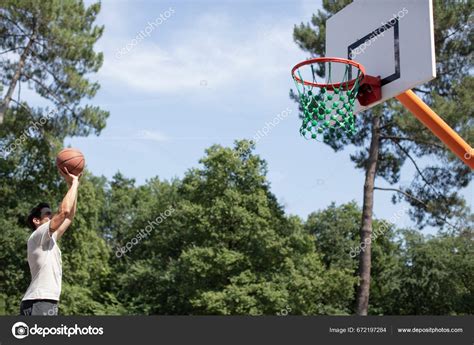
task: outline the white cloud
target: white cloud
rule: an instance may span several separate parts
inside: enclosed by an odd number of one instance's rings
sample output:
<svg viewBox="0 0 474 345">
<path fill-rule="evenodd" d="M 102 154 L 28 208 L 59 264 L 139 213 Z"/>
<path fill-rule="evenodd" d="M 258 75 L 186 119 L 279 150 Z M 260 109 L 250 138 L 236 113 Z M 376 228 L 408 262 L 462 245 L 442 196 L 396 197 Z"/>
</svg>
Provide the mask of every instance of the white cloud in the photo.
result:
<svg viewBox="0 0 474 345">
<path fill-rule="evenodd" d="M 163 26 L 172 26 L 171 35 L 166 44 L 158 45 L 152 36 L 145 39 L 127 54 L 118 59 L 114 54 L 130 37 L 107 35 L 107 31 L 101 42 L 101 49 L 104 50 L 105 58 L 104 64 L 99 73 L 100 79 L 109 81 L 124 88 L 146 93 L 173 93 L 200 89 L 204 80 L 210 88 L 233 87 L 243 82 L 250 83 L 270 84 L 288 74 L 292 65 L 301 59 L 302 54 L 293 42 L 292 33 L 294 18 L 289 18 L 287 22 L 273 22 L 269 16 L 266 26 L 263 20 L 253 26 L 239 26 L 237 19 L 222 13 L 207 13 L 197 16 L 192 26 L 179 23 L 179 9 L 176 13 Z M 103 10 L 107 11 L 106 5 Z"/>
</svg>

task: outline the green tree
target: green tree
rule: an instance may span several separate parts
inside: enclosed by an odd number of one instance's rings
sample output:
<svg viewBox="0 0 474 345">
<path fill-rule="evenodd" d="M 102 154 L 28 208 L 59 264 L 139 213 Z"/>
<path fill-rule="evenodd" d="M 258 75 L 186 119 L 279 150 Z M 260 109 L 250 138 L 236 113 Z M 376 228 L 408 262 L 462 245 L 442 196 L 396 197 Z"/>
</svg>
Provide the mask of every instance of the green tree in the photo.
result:
<svg viewBox="0 0 474 345">
<path fill-rule="evenodd" d="M 104 29 L 93 25 L 101 4 L 94 4 L 87 8 L 81 1 L 54 1 L 24 0 L 18 1 L 2 0 L 0 4 L 0 53 L 1 87 L 7 91 L 0 105 L 0 112 L 5 121 L 0 127 L 0 190 L 2 197 L 2 206 L 8 217 L 12 217 L 21 224 L 26 209 L 31 208 L 32 196 L 41 195 L 44 199 L 51 200 L 57 194 L 61 179 L 57 173 L 54 164 L 55 155 L 62 147 L 65 136 L 86 135 L 92 132 L 99 133 L 103 129 L 108 113 L 96 107 L 84 105 L 84 98 L 93 98 L 99 87 L 98 83 L 89 81 L 86 77 L 97 71 L 102 63 L 102 54 L 94 52 L 93 47 Z M 21 98 L 21 85 L 31 87 L 40 96 L 49 101 L 50 106 L 33 108 Z M 18 91 L 17 100 L 12 96 Z"/>
<path fill-rule="evenodd" d="M 305 224 L 307 231 L 313 235 L 317 251 L 327 268 L 340 269 L 350 269 L 351 274 L 356 276 L 358 267 L 357 255 L 361 250 L 366 250 L 366 246 L 360 241 L 359 224 L 362 212 L 355 202 L 337 206 L 333 203 L 325 209 L 310 214 Z M 372 295 L 368 312 L 372 314 L 395 314 L 394 308 L 399 304 L 398 298 L 400 293 L 400 277 L 402 269 L 401 249 L 396 240 L 396 230 L 394 225 L 380 219 L 375 219 L 373 223 L 374 231 L 371 239 L 372 249 L 372 272 L 371 287 Z M 356 283 L 352 288 L 356 289 Z"/>
<path fill-rule="evenodd" d="M 357 270 L 357 262 L 354 258 L 357 253 L 352 250 L 360 245 L 360 239 L 358 231 L 358 221 L 360 220 L 361 212 L 355 201 L 341 206 L 337 206 L 333 203 L 325 209 L 320 211 L 311 213 L 308 218 L 305 224 L 307 231 L 315 237 L 316 252 L 320 253 L 322 260 L 327 267 L 345 268 L 349 268 L 351 272 Z"/>
<path fill-rule="evenodd" d="M 0 189 L 9 213 L 15 213 L 16 217 L 29 206 L 20 203 L 35 195 L 42 195 L 47 199 L 51 199 L 58 189 L 60 178 L 56 172 L 54 165 L 54 157 L 62 147 L 65 136 L 87 135 L 93 132 L 99 134 L 104 127 L 108 113 L 95 106 L 85 105 L 84 99 L 92 98 L 99 88 L 98 83 L 89 81 L 86 77 L 98 71 L 103 61 L 102 53 L 96 53 L 92 48 L 103 32 L 103 27 L 93 26 L 101 4 L 94 4 L 87 8 L 81 1 L 51 1 L 27 0 L 15 1 L 5 0 L 0 2 L 0 58 L 1 84 L 6 93 L 0 104 L 0 119 L 5 119 L 0 129 Z M 21 98 L 22 86 L 30 88 L 47 101 L 48 107 L 33 107 Z"/>
<path fill-rule="evenodd" d="M 87 79 L 102 66 L 102 54 L 94 51 L 93 46 L 103 33 L 103 28 L 95 26 L 94 22 L 100 9 L 100 4 L 94 4 L 86 8 L 82 1 L 53 1 L 25 0 L 18 1 L 2 0 L 0 4 L 0 88 L 6 91 L 0 105 L 0 120 L 4 120 L 0 128 L 0 222 L 7 230 L 0 235 L 1 247 L 0 284 L 2 299 L 6 299 L 4 312 L 18 314 L 18 306 L 31 278 L 26 259 L 26 242 L 30 233 L 26 228 L 26 216 L 33 205 L 41 201 L 49 202 L 55 209 L 66 191 L 64 183 L 57 172 L 54 161 L 57 152 L 62 148 L 64 137 L 99 133 L 104 127 L 108 112 L 86 104 L 85 99 L 94 97 L 99 87 L 98 83 Z M 98 210 L 102 210 L 104 198 L 101 194 L 100 179 L 86 176 L 82 180 L 79 202 L 79 209 L 74 224 L 60 241 L 60 246 L 63 252 L 64 286 L 62 297 L 61 312 L 68 314 L 92 314 L 108 311 L 118 313 L 121 309 L 114 297 L 102 292 L 102 282 L 108 280 L 110 273 L 108 262 L 110 251 L 100 236 Z M 48 102 L 48 107 L 34 107 L 21 98 L 22 87 L 29 87 Z"/>
<path fill-rule="evenodd" d="M 473 177 L 469 169 L 431 135 L 418 120 L 393 100 L 377 106 L 356 118 L 357 133 L 354 137 L 324 142 L 336 151 L 341 150 L 350 143 L 360 150 L 350 156 L 357 168 L 364 170 L 366 175 L 364 186 L 362 218 L 360 229 L 360 234 L 362 241 L 370 239 L 373 229 L 373 216 L 374 190 L 389 191 L 397 193 L 393 196 L 394 202 L 405 200 L 411 205 L 410 215 L 421 226 L 430 225 L 445 227 L 463 228 L 469 215 L 465 201 L 458 192 L 462 188 L 466 188 Z M 470 2 L 455 2 L 447 0 L 434 2 L 435 37 L 438 78 L 415 90 L 422 95 L 425 101 L 443 116 L 444 120 L 468 141 L 474 141 L 473 122 L 473 105 L 469 91 L 472 87 L 473 79 L 470 68 L 472 55 L 472 28 L 469 24 L 474 4 Z M 313 56 L 323 56 L 325 49 L 325 23 L 328 18 L 349 4 L 351 0 L 332 1 L 323 0 L 323 9 L 313 16 L 310 24 L 302 23 L 294 28 L 294 39 L 298 46 Z M 369 245 L 366 251 L 362 252 L 359 258 L 359 286 L 357 294 L 357 314 L 366 315 L 368 311 L 371 270 L 371 249 Z M 414 166 L 417 172 L 409 185 L 400 185 L 401 170 L 406 160 Z M 383 179 L 392 185 L 399 185 L 392 188 L 383 188 L 375 185 L 375 178 Z M 419 161 L 422 157 L 431 158 L 425 166 L 419 166 Z M 291 91 L 290 97 L 297 99 L 296 95 Z"/>
<path fill-rule="evenodd" d="M 90 315 L 119 314 L 125 311 L 110 290 L 111 282 L 114 278 L 109 262 L 110 257 L 113 253 L 100 233 L 101 211 L 105 202 L 104 186 L 101 179 L 94 179 L 86 175 L 81 178 L 77 213 L 73 223 L 59 242 L 63 259 L 63 290 L 61 296 L 60 311 L 67 315 Z"/>
<path fill-rule="evenodd" d="M 102 53 L 95 53 L 93 46 L 102 34 L 104 28 L 93 25 L 100 8 L 100 3 L 93 4 L 86 9 L 82 1 L 3 0 L 0 4 L 0 32 L 3 38 L 0 42 L 2 53 L 9 53 L 0 66 L 2 73 L 2 84 L 6 86 L 6 94 L 0 106 L 0 124 L 5 116 L 9 126 L 14 122 L 14 112 L 8 110 L 12 102 L 19 106 L 22 99 L 14 100 L 14 91 L 24 83 L 31 85 L 38 94 L 54 104 L 56 113 L 55 120 L 65 135 L 85 135 L 93 131 L 99 132 L 104 127 L 108 113 L 94 106 L 80 104 L 82 99 L 94 97 L 99 87 L 98 82 L 91 82 L 86 78 L 86 74 L 95 73 L 101 67 L 103 59 Z"/>
<path fill-rule="evenodd" d="M 215 146 L 207 150 L 207 156 L 201 160 L 203 167 L 190 170 L 178 187 L 179 198 L 175 199 L 174 192 L 168 192 L 165 198 L 153 207 L 152 218 L 172 206 L 174 211 L 150 236 L 134 247 L 125 259 L 129 261 L 126 275 L 121 276 L 122 293 L 118 295 L 127 300 L 131 310 L 137 313 L 158 314 L 275 314 L 283 310 L 290 310 L 295 314 L 327 314 L 348 313 L 353 296 L 354 279 L 347 269 L 326 269 L 315 252 L 314 241 L 304 229 L 299 219 L 285 216 L 283 210 L 269 190 L 265 162 L 251 152 L 247 142 L 239 142 L 234 150 Z M 146 227 L 144 221 L 134 229 Z M 169 190 L 170 186 L 162 185 L 162 191 Z"/>
<path fill-rule="evenodd" d="M 419 315 L 472 315 L 474 311 L 474 246 L 472 229 L 456 235 L 442 235 L 435 237 L 425 237 L 414 231 L 405 230 L 403 234 L 403 255 L 404 267 L 401 276 L 399 300 L 396 314 Z"/>
<path fill-rule="evenodd" d="M 101 232 L 103 237 L 107 239 L 110 245 L 114 247 L 118 242 L 122 241 L 128 229 L 132 226 L 132 222 L 135 218 L 137 213 L 137 207 L 138 197 L 134 179 L 128 179 L 119 172 L 113 176 L 111 183 L 104 184 L 105 200 L 105 206 L 102 212 Z"/>
<path fill-rule="evenodd" d="M 16 222 L 7 220 L 0 217 L 0 225 L 4 230 L 0 237 L 0 309 L 1 315 L 18 315 L 20 301 L 28 286 L 30 278 L 28 264 L 25 258 L 26 254 L 26 242 L 30 233 L 26 228 L 18 226 Z"/>
</svg>

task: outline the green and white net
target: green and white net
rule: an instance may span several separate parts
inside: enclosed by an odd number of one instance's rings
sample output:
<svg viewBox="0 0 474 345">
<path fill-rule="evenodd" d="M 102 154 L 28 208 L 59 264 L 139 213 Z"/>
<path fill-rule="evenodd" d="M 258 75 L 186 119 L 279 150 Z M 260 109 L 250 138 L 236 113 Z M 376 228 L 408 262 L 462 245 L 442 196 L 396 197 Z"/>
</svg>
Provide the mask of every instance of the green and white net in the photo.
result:
<svg viewBox="0 0 474 345">
<path fill-rule="evenodd" d="M 338 139 L 344 136 L 350 137 L 356 133 L 355 124 L 354 107 L 360 84 L 361 71 L 357 68 L 357 75 L 354 79 L 350 80 L 351 71 L 352 65 L 337 63 L 339 69 L 338 74 L 343 74 L 343 78 L 336 82 L 338 84 L 332 82 L 332 62 L 325 62 L 326 79 L 323 87 L 308 85 L 300 82 L 304 80 L 301 74 L 300 70 L 296 71 L 300 80 L 298 82 L 293 75 L 299 97 L 299 101 L 303 111 L 303 118 L 300 133 L 305 139 L 312 139 L 320 141 Z M 316 83 L 316 74 L 311 63 L 310 65 L 313 84 Z M 340 68 L 346 69 L 341 72 Z"/>
</svg>

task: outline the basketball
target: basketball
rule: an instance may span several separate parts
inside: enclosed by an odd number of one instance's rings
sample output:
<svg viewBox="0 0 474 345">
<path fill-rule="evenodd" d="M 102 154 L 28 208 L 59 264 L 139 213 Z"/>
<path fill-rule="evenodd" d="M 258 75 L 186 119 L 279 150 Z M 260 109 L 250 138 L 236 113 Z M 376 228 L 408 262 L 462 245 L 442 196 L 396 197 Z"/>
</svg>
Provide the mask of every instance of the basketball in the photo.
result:
<svg viewBox="0 0 474 345">
<path fill-rule="evenodd" d="M 56 161 L 57 166 L 61 171 L 66 172 L 64 168 L 66 168 L 70 174 L 76 175 L 80 174 L 83 170 L 85 164 L 85 160 L 84 156 L 80 150 L 73 148 L 68 148 L 61 150 L 57 156 Z"/>
</svg>

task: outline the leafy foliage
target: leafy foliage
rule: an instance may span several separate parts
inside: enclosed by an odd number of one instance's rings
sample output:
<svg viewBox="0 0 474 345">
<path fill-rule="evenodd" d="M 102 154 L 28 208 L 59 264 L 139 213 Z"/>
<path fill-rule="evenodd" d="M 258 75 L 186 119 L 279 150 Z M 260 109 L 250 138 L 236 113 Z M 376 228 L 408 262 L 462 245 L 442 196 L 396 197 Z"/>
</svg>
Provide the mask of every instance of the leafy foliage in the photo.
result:
<svg viewBox="0 0 474 345">
<path fill-rule="evenodd" d="M 165 182 L 156 177 L 139 186 L 119 172 L 110 180 L 86 172 L 81 181 L 77 213 L 73 224 L 60 241 L 64 271 L 60 313 L 68 315 L 166 314 L 274 315 L 284 310 L 300 315 L 353 313 L 358 263 L 351 255 L 351 249 L 361 247 L 358 227 L 362 214 L 356 203 L 329 206 L 310 215 L 306 221 L 286 213 L 270 190 L 265 160 L 254 154 L 251 142 L 239 141 L 233 149 L 214 145 L 208 149 L 199 166 L 189 170 L 183 178 Z M 93 25 L 101 4 L 85 7 L 82 1 L 4 1 L 0 2 L 0 49 L 14 52 L 0 63 L 1 75 L 0 91 L 10 90 L 28 81 L 35 91 L 54 105 L 54 116 L 49 118 L 50 108 L 32 108 L 19 98 L 7 107 L 5 121 L 0 127 L 0 140 L 3 156 L 0 163 L 0 314 L 15 315 L 30 279 L 26 253 L 26 242 L 30 234 L 24 221 L 30 208 L 42 200 L 57 206 L 67 188 L 57 174 L 54 159 L 66 136 L 100 133 L 109 114 L 96 107 L 84 105 L 83 100 L 95 96 L 99 85 L 85 78 L 100 68 L 103 56 L 92 49 L 104 29 Z M 462 167 L 444 151 L 431 144 L 408 147 L 417 155 L 438 155 L 446 165 L 427 167 L 407 191 L 429 199 L 429 218 L 413 203 L 413 215 L 421 225 L 428 222 L 442 227 L 439 217 L 466 219 L 461 231 L 449 232 L 426 238 L 409 229 L 401 230 L 381 219 L 374 220 L 373 252 L 370 314 L 474 314 L 472 220 L 456 190 L 469 184 L 470 178 Z M 452 72 L 451 78 L 428 86 L 439 91 L 439 97 L 430 92 L 433 105 L 451 117 L 449 121 L 468 137 L 471 133 L 472 110 L 468 92 L 473 80 L 462 70 Z M 456 3 L 442 14 L 437 2 L 437 37 L 440 41 L 441 69 L 447 66 L 462 67 L 470 47 L 461 44 L 465 37 L 465 27 L 456 23 L 465 19 L 469 3 Z M 316 31 L 304 23 L 294 33 L 302 48 L 313 53 L 322 50 L 325 18 L 350 2 L 324 0 L 324 9 L 311 19 Z M 408 156 L 394 145 L 382 148 L 378 174 L 392 183 L 398 182 L 401 164 Z M 425 140 L 417 124 L 390 110 L 379 108 L 397 131 L 406 131 L 418 141 Z M 370 132 L 364 129 L 352 143 L 362 147 Z M 362 149 L 353 158 L 359 168 L 364 166 L 366 152 Z M 14 83 L 19 60 L 23 54 L 25 66 Z M 150 233 L 137 240 L 140 231 L 151 227 Z M 125 253 L 121 252 L 129 243 L 133 244 Z M 427 178 L 433 188 L 423 184 Z M 455 117 L 456 110 L 466 115 Z"/>
<path fill-rule="evenodd" d="M 348 270 L 325 270 L 314 247 L 313 241 L 298 218 L 287 218 L 271 193 L 265 175 L 266 165 L 258 156 L 252 155 L 248 143 L 239 142 L 234 150 L 213 146 L 207 152 L 207 156 L 201 160 L 203 169 L 191 169 L 177 187 L 178 200 L 169 200 L 170 205 L 175 202 L 175 212 L 153 234 L 149 240 L 133 249 L 127 260 L 133 259 L 129 264 L 128 274 L 122 278 L 125 288 L 122 293 L 131 302 L 133 310 L 164 314 L 274 314 L 290 305 L 293 311 L 298 314 L 347 313 L 353 292 L 352 285 L 354 280 Z M 165 205 L 150 206 L 158 213 Z M 142 289 L 144 285 L 149 293 L 144 295 Z"/>
<path fill-rule="evenodd" d="M 353 314 L 358 262 L 350 252 L 361 245 L 357 224 L 361 217 L 361 210 L 354 202 L 338 206 L 332 204 L 326 209 L 312 213 L 305 223 L 297 217 L 286 215 L 270 191 L 264 161 L 253 153 L 249 142 L 238 142 L 234 149 L 212 146 L 201 161 L 202 167 L 190 169 L 182 180 L 164 181 L 154 178 L 142 186 L 135 186 L 135 182 L 118 173 L 111 182 L 86 174 L 81 185 L 78 212 L 73 225 L 59 242 L 63 253 L 64 280 L 60 312 L 67 315 L 86 314 L 170 314 L 273 315 L 290 308 L 292 314 L 306 315 L 323 314 Z M 397 231 L 395 225 L 379 219 L 374 221 L 373 253 L 370 314 L 473 314 L 473 262 L 472 232 L 457 234 L 444 234 L 428 239 L 411 230 Z M 22 213 L 21 206 L 15 211 L 5 206 L 0 223 L 4 231 L 0 239 L 0 303 L 4 314 L 17 314 L 19 301 L 29 282 L 25 243 L 29 234 L 18 215 Z M 122 257 L 117 257 L 117 249 L 130 241 L 152 221 L 165 214 L 164 220 Z M 57 193 L 65 193 L 64 185 L 58 185 Z M 18 205 L 28 205 L 26 198 Z"/>
</svg>

